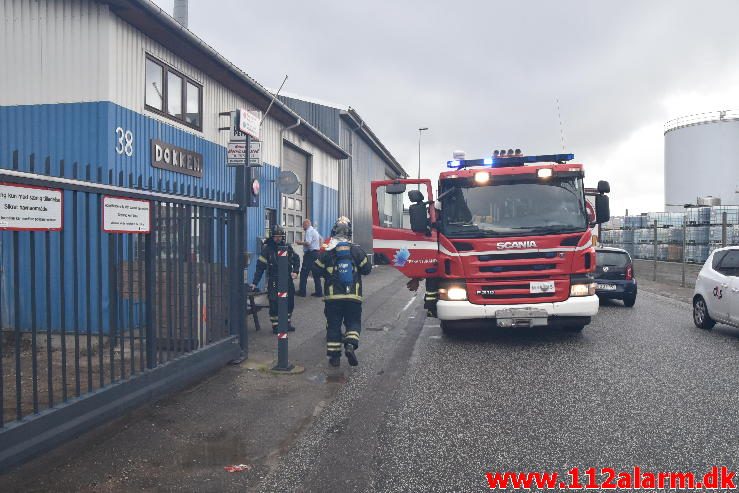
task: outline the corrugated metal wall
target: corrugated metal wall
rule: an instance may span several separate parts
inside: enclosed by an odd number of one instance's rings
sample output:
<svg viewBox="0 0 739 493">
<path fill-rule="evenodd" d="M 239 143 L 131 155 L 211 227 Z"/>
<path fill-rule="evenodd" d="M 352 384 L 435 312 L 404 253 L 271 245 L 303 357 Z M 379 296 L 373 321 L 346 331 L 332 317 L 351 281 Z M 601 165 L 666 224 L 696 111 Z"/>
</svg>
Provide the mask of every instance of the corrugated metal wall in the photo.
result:
<svg viewBox="0 0 739 493">
<path fill-rule="evenodd" d="M 105 100 L 108 93 L 110 56 L 109 49 L 109 12 L 107 7 L 90 0 L 0 0 L 0 90 L 0 105 L 33 104 L 96 101 Z"/>
<path fill-rule="evenodd" d="M 339 123 L 340 109 L 315 103 L 303 101 L 299 99 L 283 96 L 279 98 L 289 107 L 295 111 L 311 124 L 336 143 L 339 143 L 340 138 L 339 133 L 340 124 Z"/>
</svg>

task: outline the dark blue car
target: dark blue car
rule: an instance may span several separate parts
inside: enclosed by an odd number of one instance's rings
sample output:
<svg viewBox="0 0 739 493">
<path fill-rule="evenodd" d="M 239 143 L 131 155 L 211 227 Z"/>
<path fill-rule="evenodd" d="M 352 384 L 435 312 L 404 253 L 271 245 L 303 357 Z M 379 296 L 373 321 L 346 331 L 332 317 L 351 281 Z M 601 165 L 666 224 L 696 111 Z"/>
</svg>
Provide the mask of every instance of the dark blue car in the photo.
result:
<svg viewBox="0 0 739 493">
<path fill-rule="evenodd" d="M 626 307 L 634 306 L 637 294 L 637 282 L 635 277 L 632 259 L 628 252 L 622 249 L 609 247 L 597 247 L 596 252 L 596 269 L 595 273 L 596 283 L 596 293 L 600 299 L 621 299 Z"/>
</svg>

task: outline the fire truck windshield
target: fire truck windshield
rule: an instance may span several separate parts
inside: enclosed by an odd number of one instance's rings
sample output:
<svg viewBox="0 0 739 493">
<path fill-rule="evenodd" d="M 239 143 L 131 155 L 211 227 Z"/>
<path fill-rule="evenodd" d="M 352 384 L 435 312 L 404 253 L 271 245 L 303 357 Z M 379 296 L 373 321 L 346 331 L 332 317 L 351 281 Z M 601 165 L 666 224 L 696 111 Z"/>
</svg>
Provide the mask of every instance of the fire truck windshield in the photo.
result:
<svg viewBox="0 0 739 493">
<path fill-rule="evenodd" d="M 547 180 L 531 179 L 512 181 L 495 179 L 493 183 L 481 187 L 470 180 L 448 180 L 443 185 L 442 192 L 449 191 L 442 198 L 442 233 L 449 237 L 460 238 L 520 236 L 582 231 L 588 227 L 588 223 L 582 177 L 553 177 Z"/>
</svg>

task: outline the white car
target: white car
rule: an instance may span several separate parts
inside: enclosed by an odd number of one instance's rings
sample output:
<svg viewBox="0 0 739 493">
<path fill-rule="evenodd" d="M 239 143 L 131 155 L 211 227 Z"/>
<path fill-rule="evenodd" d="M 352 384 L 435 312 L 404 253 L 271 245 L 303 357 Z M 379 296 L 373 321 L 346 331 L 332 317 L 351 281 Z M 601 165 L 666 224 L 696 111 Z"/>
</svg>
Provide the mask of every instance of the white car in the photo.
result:
<svg viewBox="0 0 739 493">
<path fill-rule="evenodd" d="M 711 329 L 718 322 L 739 327 L 739 245 L 715 250 L 708 258 L 698 276 L 696 281 L 693 299 L 693 319 L 696 326 L 703 329 Z"/>
</svg>

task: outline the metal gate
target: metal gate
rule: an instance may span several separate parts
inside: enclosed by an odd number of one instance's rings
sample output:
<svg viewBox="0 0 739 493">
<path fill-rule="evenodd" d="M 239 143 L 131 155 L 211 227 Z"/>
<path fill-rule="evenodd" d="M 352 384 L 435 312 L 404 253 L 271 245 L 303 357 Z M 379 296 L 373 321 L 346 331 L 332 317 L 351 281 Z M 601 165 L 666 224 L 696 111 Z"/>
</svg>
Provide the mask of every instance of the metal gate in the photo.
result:
<svg viewBox="0 0 739 493">
<path fill-rule="evenodd" d="M 224 201 L 153 192 L 153 183 L 133 183 L 133 176 L 104 176 L 101 168 L 73 166 L 71 179 L 50 177 L 48 159 L 43 170 L 36 170 L 32 159 L 30 173 L 17 171 L 17 154 L 13 170 L 0 170 L 0 183 L 62 190 L 63 200 L 63 226 L 60 231 L 0 231 L 0 469 L 17 462 L 34 451 L 7 452 L 20 441 L 33 441 L 33 433 L 46 434 L 61 424 L 53 415 L 61 410 L 65 422 L 72 416 L 89 415 L 91 423 L 103 420 L 94 408 L 121 401 L 121 408 L 131 407 L 147 399 L 145 387 L 162 393 L 175 388 L 189 377 L 244 354 L 245 332 L 239 310 L 240 278 L 237 240 L 243 233 L 243 215 L 236 204 Z M 103 232 L 103 199 L 107 196 L 148 201 L 150 210 L 150 234 Z M 58 434 L 57 444 L 71 433 L 68 426 Z M 51 438 L 47 448 L 56 444 Z"/>
</svg>

